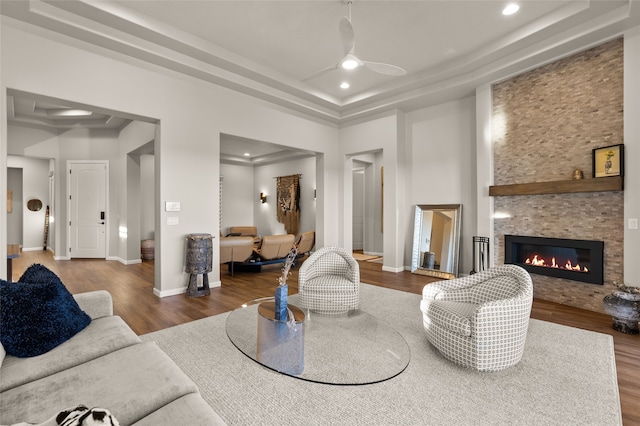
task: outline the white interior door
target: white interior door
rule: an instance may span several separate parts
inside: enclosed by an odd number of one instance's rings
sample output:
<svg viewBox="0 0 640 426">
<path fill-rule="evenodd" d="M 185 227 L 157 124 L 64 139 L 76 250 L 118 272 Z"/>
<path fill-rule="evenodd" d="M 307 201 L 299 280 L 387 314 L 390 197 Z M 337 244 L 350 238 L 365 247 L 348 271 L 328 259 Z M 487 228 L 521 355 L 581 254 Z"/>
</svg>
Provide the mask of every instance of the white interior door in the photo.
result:
<svg viewBox="0 0 640 426">
<path fill-rule="evenodd" d="M 70 168 L 70 258 L 106 258 L 106 213 L 107 175 L 108 167 L 107 162 L 71 162 Z"/>
</svg>

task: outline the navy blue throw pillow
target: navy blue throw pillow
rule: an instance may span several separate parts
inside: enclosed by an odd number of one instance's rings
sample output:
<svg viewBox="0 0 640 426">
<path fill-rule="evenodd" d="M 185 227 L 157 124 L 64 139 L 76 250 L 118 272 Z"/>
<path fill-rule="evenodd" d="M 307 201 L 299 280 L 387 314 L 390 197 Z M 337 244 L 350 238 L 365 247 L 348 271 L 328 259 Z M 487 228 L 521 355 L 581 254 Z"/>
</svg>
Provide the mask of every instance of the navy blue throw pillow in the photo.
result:
<svg viewBox="0 0 640 426">
<path fill-rule="evenodd" d="M 57 275 L 42 265 L 33 264 L 23 275 L 18 282 L 14 283 L 0 280 L 0 340 L 8 355 L 24 358 L 40 355 L 49 351 L 69 339 L 89 325 L 91 319 L 79 306 L 71 294 L 66 288 Z"/>
</svg>

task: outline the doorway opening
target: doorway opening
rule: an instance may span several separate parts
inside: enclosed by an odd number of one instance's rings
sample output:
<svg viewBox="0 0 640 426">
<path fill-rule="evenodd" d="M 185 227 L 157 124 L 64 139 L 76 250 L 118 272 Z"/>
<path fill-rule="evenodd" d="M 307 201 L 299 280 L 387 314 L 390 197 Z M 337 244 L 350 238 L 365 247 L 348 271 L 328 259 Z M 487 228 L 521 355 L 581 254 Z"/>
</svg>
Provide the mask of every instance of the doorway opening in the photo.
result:
<svg viewBox="0 0 640 426">
<path fill-rule="evenodd" d="M 352 157 L 352 249 L 356 258 L 362 260 L 382 262 L 384 244 L 382 223 L 383 219 L 383 197 L 383 181 L 382 150 L 373 152 L 360 154 Z"/>
<path fill-rule="evenodd" d="M 50 221 L 48 236 L 48 248 L 53 252 L 54 260 L 68 260 L 76 256 L 70 253 L 71 241 L 69 223 L 70 210 L 68 189 L 70 180 L 65 165 L 70 161 L 82 161 L 86 162 L 105 161 L 111 166 L 125 164 L 130 161 L 130 154 L 138 147 L 146 145 L 151 148 L 144 154 L 153 156 L 159 120 L 104 108 L 7 88 L 7 102 L 10 106 L 7 116 L 7 164 L 24 159 L 37 159 L 48 162 L 41 186 L 49 193 Z M 111 178 L 111 184 L 105 192 L 106 200 L 113 201 L 98 210 L 98 226 L 104 219 L 105 237 L 105 254 L 99 253 L 98 258 L 118 261 L 125 264 L 140 263 L 141 242 L 139 237 L 141 230 L 142 197 L 138 197 L 140 176 L 135 176 L 136 167 L 129 167 L 128 163 L 122 172 Z M 61 114 L 64 110 L 86 110 L 84 117 Z M 77 241 L 92 242 L 91 233 L 77 234 Z M 160 175 L 153 172 L 150 193 L 157 194 L 156 176 Z M 151 232 L 157 235 L 155 217 L 152 213 Z M 43 222 L 39 229 L 39 246 L 42 251 Z M 25 180 L 31 182 L 32 173 L 30 169 Z M 156 211 L 155 199 L 149 209 Z M 160 266 L 158 261 L 154 266 L 158 272 Z M 24 193 L 30 192 L 29 188 L 24 188 Z M 122 225 L 124 217 L 127 225 Z"/>
</svg>

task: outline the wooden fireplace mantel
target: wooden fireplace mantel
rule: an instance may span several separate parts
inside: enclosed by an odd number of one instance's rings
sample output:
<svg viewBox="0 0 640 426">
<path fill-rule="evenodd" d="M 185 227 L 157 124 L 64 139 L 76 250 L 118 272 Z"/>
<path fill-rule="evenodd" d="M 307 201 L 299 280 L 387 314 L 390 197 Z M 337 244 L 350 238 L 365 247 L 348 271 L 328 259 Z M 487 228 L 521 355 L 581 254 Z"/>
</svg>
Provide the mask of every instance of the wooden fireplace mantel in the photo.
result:
<svg viewBox="0 0 640 426">
<path fill-rule="evenodd" d="M 517 184 L 498 185 L 489 187 L 489 196 L 501 196 L 534 195 L 569 193 L 594 192 L 617 191 L 623 191 L 623 177 L 619 176 L 614 177 L 594 178 L 586 179 L 540 182 Z"/>
</svg>

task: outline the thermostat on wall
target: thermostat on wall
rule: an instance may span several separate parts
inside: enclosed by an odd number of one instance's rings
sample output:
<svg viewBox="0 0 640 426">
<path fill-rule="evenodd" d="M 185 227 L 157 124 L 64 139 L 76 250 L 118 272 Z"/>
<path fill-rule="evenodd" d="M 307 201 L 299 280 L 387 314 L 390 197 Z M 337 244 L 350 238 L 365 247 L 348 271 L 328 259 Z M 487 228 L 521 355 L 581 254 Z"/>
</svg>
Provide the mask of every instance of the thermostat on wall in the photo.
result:
<svg viewBox="0 0 640 426">
<path fill-rule="evenodd" d="M 165 211 L 168 212 L 179 212 L 181 208 L 180 203 L 181 202 L 168 202 L 168 200 L 165 204 Z"/>
</svg>

